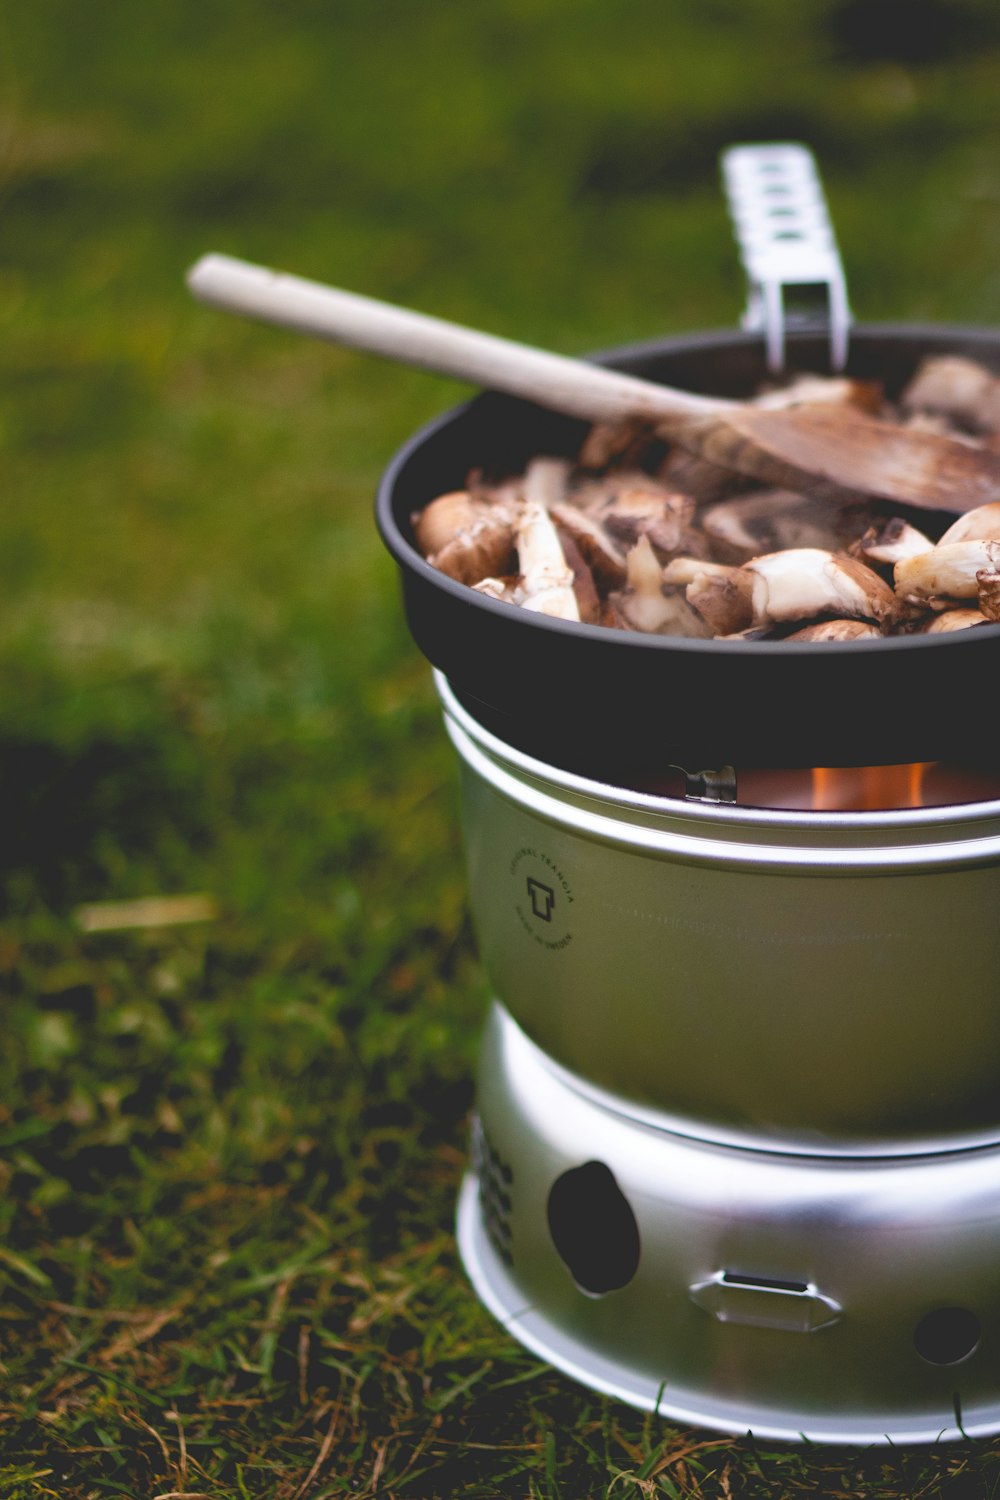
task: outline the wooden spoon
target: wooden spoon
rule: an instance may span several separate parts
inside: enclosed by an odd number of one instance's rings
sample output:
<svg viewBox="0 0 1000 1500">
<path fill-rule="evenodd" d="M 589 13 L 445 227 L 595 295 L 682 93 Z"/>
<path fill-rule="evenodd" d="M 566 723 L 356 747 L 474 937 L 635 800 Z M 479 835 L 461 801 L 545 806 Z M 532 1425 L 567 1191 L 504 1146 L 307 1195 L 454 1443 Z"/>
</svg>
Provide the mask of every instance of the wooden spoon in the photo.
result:
<svg viewBox="0 0 1000 1500">
<path fill-rule="evenodd" d="M 923 508 L 961 513 L 1000 497 L 1000 455 L 936 434 L 882 422 L 841 406 L 806 404 L 774 409 L 693 394 L 465 328 L 449 322 L 218 254 L 201 258 L 187 275 L 191 292 L 207 303 L 534 401 L 550 409 L 590 421 L 645 420 L 682 447 L 715 463 L 778 486 L 841 498 L 865 495 Z"/>
</svg>

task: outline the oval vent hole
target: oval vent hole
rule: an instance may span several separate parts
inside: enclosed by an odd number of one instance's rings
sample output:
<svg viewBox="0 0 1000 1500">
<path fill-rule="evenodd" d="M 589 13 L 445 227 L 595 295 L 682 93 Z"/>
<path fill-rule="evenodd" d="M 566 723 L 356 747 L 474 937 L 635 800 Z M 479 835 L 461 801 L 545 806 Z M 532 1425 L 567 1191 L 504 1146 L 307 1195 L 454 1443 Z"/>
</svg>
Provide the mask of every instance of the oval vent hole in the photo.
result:
<svg viewBox="0 0 1000 1500">
<path fill-rule="evenodd" d="M 982 1330 L 979 1318 L 967 1308 L 947 1307 L 938 1309 L 926 1315 L 918 1325 L 914 1335 L 914 1344 L 919 1355 L 929 1363 L 942 1366 L 955 1364 L 969 1357 L 979 1345 Z"/>
<path fill-rule="evenodd" d="M 609 1168 L 601 1162 L 591 1161 L 560 1175 L 550 1191 L 547 1209 L 549 1229 L 555 1247 L 579 1287 L 587 1293 L 598 1295 L 622 1288 L 632 1279 L 638 1267 L 640 1250 L 638 1227 L 633 1212 Z"/>
</svg>

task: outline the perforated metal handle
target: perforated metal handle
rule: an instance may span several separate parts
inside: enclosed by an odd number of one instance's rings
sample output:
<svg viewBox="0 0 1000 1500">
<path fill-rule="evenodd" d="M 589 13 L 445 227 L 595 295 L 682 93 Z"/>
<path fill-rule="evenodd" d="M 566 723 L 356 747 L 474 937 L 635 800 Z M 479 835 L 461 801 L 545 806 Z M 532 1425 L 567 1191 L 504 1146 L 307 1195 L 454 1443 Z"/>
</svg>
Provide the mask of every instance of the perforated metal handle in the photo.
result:
<svg viewBox="0 0 1000 1500">
<path fill-rule="evenodd" d="M 843 269 L 814 158 L 808 149 L 794 142 L 731 147 L 722 156 L 723 180 L 743 264 L 749 281 L 749 300 L 742 324 L 747 330 L 764 332 L 768 366 L 775 373 L 784 367 L 786 330 L 791 326 L 824 324 L 829 330 L 831 367 L 840 370 L 846 361 L 851 318 Z M 793 310 L 786 306 L 786 290 L 793 287 L 818 291 L 817 306 Z"/>
</svg>

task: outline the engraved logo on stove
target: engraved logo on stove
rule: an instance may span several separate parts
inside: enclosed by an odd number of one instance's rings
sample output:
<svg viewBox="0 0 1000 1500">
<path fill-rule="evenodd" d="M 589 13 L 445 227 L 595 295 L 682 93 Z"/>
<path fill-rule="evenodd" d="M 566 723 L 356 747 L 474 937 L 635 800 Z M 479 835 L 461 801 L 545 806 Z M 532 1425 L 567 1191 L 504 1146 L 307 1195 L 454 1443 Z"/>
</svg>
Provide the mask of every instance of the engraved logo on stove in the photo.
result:
<svg viewBox="0 0 1000 1500">
<path fill-rule="evenodd" d="M 525 932 L 535 941 L 549 950 L 557 951 L 567 947 L 572 940 L 571 911 L 574 901 L 572 889 L 563 871 L 545 851 L 533 846 L 521 846 L 511 860 L 509 871 L 514 883 L 514 910 Z"/>
<path fill-rule="evenodd" d="M 527 876 L 526 885 L 531 904 L 532 914 L 544 921 L 551 922 L 553 909 L 555 902 L 555 893 L 553 889 L 533 876 Z"/>
</svg>

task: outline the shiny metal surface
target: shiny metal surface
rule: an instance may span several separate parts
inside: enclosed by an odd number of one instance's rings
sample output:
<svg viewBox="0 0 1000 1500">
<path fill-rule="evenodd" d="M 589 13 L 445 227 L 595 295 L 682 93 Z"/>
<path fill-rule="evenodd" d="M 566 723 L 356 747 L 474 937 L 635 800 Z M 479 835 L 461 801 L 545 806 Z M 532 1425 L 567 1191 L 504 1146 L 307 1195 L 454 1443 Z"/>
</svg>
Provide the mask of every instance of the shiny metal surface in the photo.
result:
<svg viewBox="0 0 1000 1500">
<path fill-rule="evenodd" d="M 969 1151 L 879 1160 L 794 1157 L 712 1145 L 651 1128 L 601 1107 L 559 1073 L 498 1005 L 486 1025 L 478 1094 L 484 1146 L 462 1192 L 458 1236 L 465 1265 L 480 1296 L 520 1341 L 575 1379 L 670 1418 L 770 1438 L 850 1443 L 925 1442 L 1000 1431 L 1000 1151 Z M 588 1241 L 613 1246 L 606 1207 L 585 1195 L 557 1232 L 552 1226 L 553 1188 L 581 1169 L 612 1176 L 638 1231 L 636 1264 L 626 1283 L 599 1296 L 580 1288 L 569 1262 L 587 1263 Z"/>
<path fill-rule="evenodd" d="M 461 759 L 470 902 L 481 954 L 495 992 L 538 1046 L 618 1109 L 688 1135 L 803 1154 L 915 1154 L 1000 1141 L 1000 802 L 878 813 L 801 813 L 678 801 L 604 786 L 530 758 L 484 731 L 438 677 L 448 730 Z"/>
</svg>

